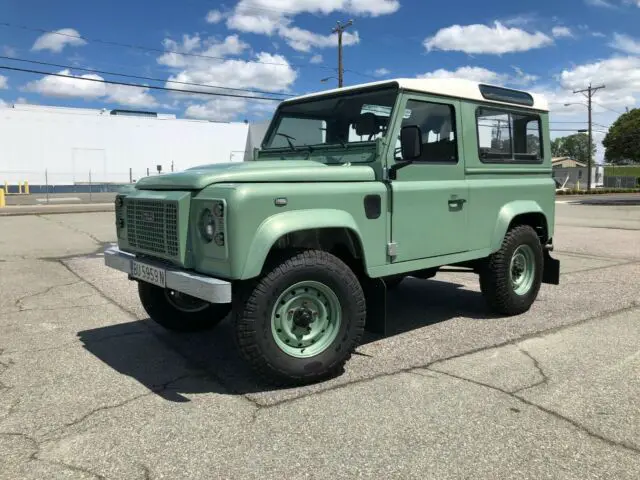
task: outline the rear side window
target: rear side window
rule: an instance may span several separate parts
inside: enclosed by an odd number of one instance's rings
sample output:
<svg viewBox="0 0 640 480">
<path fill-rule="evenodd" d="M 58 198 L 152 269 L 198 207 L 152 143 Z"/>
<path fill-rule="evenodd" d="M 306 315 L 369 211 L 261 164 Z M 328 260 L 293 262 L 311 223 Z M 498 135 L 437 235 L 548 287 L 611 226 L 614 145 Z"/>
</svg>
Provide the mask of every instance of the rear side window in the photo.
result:
<svg viewBox="0 0 640 480">
<path fill-rule="evenodd" d="M 483 163 L 542 163 L 541 122 L 539 114 L 515 112 L 495 108 L 479 107 L 476 111 L 479 157 Z"/>
</svg>

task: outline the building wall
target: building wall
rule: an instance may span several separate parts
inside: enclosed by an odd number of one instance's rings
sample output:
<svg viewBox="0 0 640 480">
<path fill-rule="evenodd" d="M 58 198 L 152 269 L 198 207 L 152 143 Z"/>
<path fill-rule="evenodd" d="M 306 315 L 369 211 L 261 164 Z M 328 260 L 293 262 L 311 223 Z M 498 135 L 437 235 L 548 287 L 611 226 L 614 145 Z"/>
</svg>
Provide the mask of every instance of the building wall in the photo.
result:
<svg viewBox="0 0 640 480">
<path fill-rule="evenodd" d="M 128 182 L 131 168 L 134 181 L 149 174 L 157 174 L 156 165 L 162 165 L 162 173 L 171 171 L 172 162 L 175 171 L 210 163 L 243 161 L 247 139 L 248 125 L 244 123 L 217 123 L 197 120 L 177 119 L 173 115 L 154 117 L 110 115 L 109 111 L 27 105 L 15 105 L 15 107 L 0 108 L 0 185 L 6 181 L 12 184 L 27 181 L 32 185 L 45 184 L 56 185 L 88 182 L 91 175 L 91 183 Z"/>
<path fill-rule="evenodd" d="M 588 181 L 588 168 L 584 167 L 572 167 L 568 168 L 554 167 L 552 175 L 561 184 L 568 188 L 574 188 L 577 186 L 581 189 L 586 189 Z M 592 168 L 591 186 L 592 188 L 604 186 L 604 166 L 596 166 Z"/>
</svg>

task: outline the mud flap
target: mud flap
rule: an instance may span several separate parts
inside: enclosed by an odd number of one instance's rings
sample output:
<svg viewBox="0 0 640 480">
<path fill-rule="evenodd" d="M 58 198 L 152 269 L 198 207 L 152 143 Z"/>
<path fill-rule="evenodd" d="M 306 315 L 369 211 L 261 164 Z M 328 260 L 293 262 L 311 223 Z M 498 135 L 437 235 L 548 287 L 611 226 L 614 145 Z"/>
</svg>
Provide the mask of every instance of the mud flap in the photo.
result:
<svg viewBox="0 0 640 480">
<path fill-rule="evenodd" d="M 387 332 L 386 318 L 387 314 L 387 289 L 384 281 L 380 278 L 371 278 L 365 277 L 360 279 L 365 295 L 367 315 L 365 329 L 367 332 L 384 337 Z"/>
<path fill-rule="evenodd" d="M 542 282 L 546 284 L 559 285 L 560 275 L 560 261 L 551 257 L 550 253 L 548 249 L 544 249 L 544 265 Z"/>
</svg>

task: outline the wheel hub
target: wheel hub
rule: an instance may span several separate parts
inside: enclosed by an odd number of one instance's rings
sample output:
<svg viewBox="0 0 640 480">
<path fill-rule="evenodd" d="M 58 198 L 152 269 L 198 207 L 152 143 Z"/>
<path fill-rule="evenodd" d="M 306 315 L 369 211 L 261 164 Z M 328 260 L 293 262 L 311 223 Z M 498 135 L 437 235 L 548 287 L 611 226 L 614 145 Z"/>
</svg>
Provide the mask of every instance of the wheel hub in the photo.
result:
<svg viewBox="0 0 640 480">
<path fill-rule="evenodd" d="M 306 281 L 294 285 L 286 289 L 277 300 L 272 313 L 272 332 L 274 340 L 280 349 L 289 355 L 300 358 L 307 358 L 318 354 L 327 349 L 336 337 L 339 329 L 341 318 L 341 311 L 340 304 L 336 295 L 330 288 L 320 282 Z"/>
<path fill-rule="evenodd" d="M 516 294 L 521 295 L 527 294 L 534 282 L 535 270 L 535 264 L 533 250 L 527 245 L 521 245 L 516 250 L 513 255 L 511 260 L 510 271 L 512 286 Z"/>
<path fill-rule="evenodd" d="M 294 325 L 300 328 L 309 330 L 310 325 L 314 320 L 314 314 L 317 315 L 317 312 L 315 312 L 305 306 L 296 309 L 293 314 L 293 321 Z"/>
</svg>

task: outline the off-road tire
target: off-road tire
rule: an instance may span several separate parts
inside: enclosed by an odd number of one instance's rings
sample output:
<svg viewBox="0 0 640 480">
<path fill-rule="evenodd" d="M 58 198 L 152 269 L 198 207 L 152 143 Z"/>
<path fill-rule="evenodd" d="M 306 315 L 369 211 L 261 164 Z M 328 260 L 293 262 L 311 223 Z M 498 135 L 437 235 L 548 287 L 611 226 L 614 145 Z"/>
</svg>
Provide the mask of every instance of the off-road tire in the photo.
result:
<svg viewBox="0 0 640 480">
<path fill-rule="evenodd" d="M 244 284 L 235 285 L 234 302 L 235 335 L 239 351 L 242 357 L 262 379 L 269 383 L 282 386 L 307 384 L 333 377 L 342 372 L 345 364 L 350 358 L 362 338 L 366 319 L 366 305 L 364 293 L 357 276 L 343 261 L 328 252 L 316 250 L 287 250 L 269 263 L 259 278 Z M 325 350 L 312 357 L 297 358 L 286 353 L 276 342 L 272 327 L 272 317 L 275 305 L 280 295 L 290 287 L 302 281 L 320 282 L 334 292 L 338 300 L 341 317 L 336 336 Z"/>
<path fill-rule="evenodd" d="M 231 311 L 232 304 L 209 304 L 201 310 L 191 312 L 180 310 L 170 302 L 166 295 L 167 293 L 163 288 L 141 281 L 138 284 L 138 291 L 140 300 L 144 309 L 152 320 L 168 330 L 178 332 L 195 332 L 208 330 L 213 328 L 225 319 Z"/>
<path fill-rule="evenodd" d="M 518 315 L 528 311 L 538 295 L 541 284 L 544 265 L 543 250 L 540 240 L 535 230 L 527 225 L 519 225 L 508 231 L 503 240 L 500 250 L 492 254 L 480 270 L 480 285 L 481 291 L 490 309 L 497 314 L 508 316 Z M 511 261 L 515 251 L 522 245 L 530 247 L 533 257 L 532 265 L 534 269 L 531 285 L 526 293 L 519 295 L 514 289 L 511 279 Z"/>
</svg>

